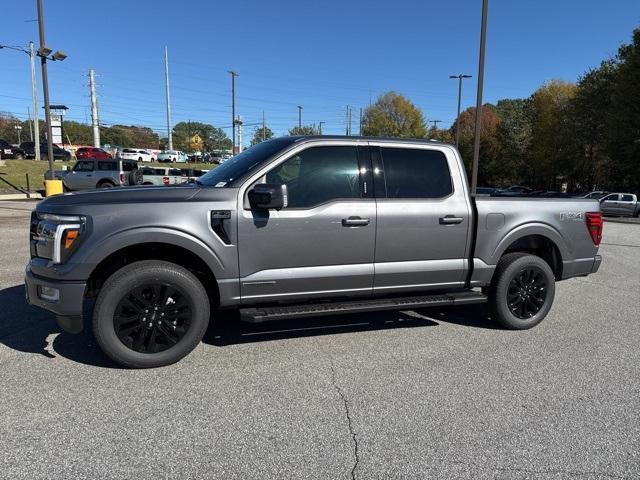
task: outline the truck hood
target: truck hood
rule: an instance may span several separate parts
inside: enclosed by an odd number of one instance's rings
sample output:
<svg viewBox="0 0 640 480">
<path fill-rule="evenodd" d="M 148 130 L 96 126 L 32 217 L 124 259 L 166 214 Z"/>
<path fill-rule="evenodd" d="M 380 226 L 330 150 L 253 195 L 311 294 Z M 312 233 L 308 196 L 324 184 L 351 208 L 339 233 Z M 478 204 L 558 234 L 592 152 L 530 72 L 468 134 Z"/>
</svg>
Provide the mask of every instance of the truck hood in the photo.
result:
<svg viewBox="0 0 640 480">
<path fill-rule="evenodd" d="M 116 205 L 120 208 L 128 204 L 136 205 L 145 204 L 155 204 L 189 202 L 227 202 L 235 200 L 238 190 L 234 188 L 222 188 L 204 187 L 193 184 L 170 186 L 121 187 L 119 188 L 93 190 L 55 195 L 47 198 L 38 205 L 36 210 L 39 212 L 60 213 L 83 206 L 103 206 Z"/>
</svg>

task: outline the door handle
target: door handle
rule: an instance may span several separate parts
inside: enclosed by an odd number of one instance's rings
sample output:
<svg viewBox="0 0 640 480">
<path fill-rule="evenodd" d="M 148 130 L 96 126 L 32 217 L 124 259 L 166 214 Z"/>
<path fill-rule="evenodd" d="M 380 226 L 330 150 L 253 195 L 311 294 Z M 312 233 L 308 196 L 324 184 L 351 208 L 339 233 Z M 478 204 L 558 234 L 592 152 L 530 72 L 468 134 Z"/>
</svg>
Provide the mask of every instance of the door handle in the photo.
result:
<svg viewBox="0 0 640 480">
<path fill-rule="evenodd" d="M 345 219 L 342 219 L 342 226 L 350 227 L 353 226 L 365 226 L 369 224 L 370 223 L 370 219 L 366 218 L 362 218 L 358 216 L 352 216 Z"/>
<path fill-rule="evenodd" d="M 447 215 L 439 218 L 439 224 L 442 225 L 451 225 L 458 224 L 462 223 L 464 219 L 461 217 L 456 217 L 452 215 Z"/>
</svg>

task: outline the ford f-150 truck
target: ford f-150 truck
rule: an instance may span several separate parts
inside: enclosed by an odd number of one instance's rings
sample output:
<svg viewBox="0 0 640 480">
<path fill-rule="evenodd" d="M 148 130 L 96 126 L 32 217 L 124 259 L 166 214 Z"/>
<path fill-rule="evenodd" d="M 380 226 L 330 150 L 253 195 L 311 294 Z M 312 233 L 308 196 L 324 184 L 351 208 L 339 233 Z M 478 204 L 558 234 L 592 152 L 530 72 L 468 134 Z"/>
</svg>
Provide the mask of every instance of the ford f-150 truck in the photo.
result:
<svg viewBox="0 0 640 480">
<path fill-rule="evenodd" d="M 603 226 L 598 200 L 582 199 L 471 197 L 459 152 L 452 146 L 429 141 L 352 137 L 314 136 L 277 138 L 249 148 L 187 186 L 122 188 L 51 196 L 39 204 L 32 215 L 30 234 L 31 259 L 25 273 L 28 302 L 54 312 L 62 329 L 78 333 L 89 320 L 98 344 L 114 361 L 129 367 L 156 367 L 182 359 L 199 343 L 209 323 L 223 309 L 239 309 L 241 320 L 253 322 L 355 312 L 487 303 L 492 318 L 508 329 L 528 329 L 539 323 L 549 313 L 554 297 L 556 281 L 597 272 L 601 261 L 598 251 Z M 82 319 L 84 299 L 96 298 L 91 319 Z"/>
</svg>

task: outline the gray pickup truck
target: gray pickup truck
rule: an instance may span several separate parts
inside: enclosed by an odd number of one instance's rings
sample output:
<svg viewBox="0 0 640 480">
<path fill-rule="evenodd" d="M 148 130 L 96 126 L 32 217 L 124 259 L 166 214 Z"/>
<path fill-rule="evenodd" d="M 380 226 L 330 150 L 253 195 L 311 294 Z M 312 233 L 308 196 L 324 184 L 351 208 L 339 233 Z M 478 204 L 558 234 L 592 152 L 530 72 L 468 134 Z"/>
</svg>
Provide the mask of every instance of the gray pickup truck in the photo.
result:
<svg viewBox="0 0 640 480">
<path fill-rule="evenodd" d="M 254 322 L 356 312 L 487 303 L 492 318 L 508 329 L 526 329 L 538 324 L 548 313 L 554 298 L 556 281 L 597 272 L 601 261 L 598 251 L 603 225 L 598 201 L 587 199 L 472 198 L 458 151 L 452 146 L 429 141 L 325 136 L 278 138 L 249 148 L 190 184 L 171 187 L 146 187 L 76 193 L 49 197 L 32 214 L 30 236 L 31 259 L 25 273 L 28 302 L 54 312 L 62 329 L 76 333 L 83 329 L 83 300 L 95 297 L 91 325 L 99 346 L 115 361 L 129 367 L 156 367 L 180 360 L 199 343 L 209 323 L 223 309 L 239 309 L 241 320 Z"/>
</svg>

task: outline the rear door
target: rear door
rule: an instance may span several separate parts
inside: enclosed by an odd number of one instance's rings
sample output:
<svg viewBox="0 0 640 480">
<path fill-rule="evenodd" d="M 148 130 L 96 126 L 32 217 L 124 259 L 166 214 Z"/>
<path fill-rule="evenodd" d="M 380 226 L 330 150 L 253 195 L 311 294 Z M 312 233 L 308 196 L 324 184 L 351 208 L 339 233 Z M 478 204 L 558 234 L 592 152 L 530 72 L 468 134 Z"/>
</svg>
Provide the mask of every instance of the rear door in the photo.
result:
<svg viewBox="0 0 640 480">
<path fill-rule="evenodd" d="M 411 144 L 404 146 L 389 146 L 382 144 L 372 151 L 372 156 L 378 216 L 376 240 L 374 294 L 464 286 L 471 214 L 463 173 L 452 149 L 442 146 Z"/>
<path fill-rule="evenodd" d="M 321 143 L 302 145 L 256 175 L 240 191 L 238 221 L 238 242 L 241 294 L 243 303 L 352 295 L 368 295 L 372 293 L 376 219 L 376 201 L 366 187 L 364 176 L 368 171 L 368 159 L 359 157 L 358 147 L 352 142 L 328 141 Z M 283 184 L 287 186 L 288 206 L 280 210 L 259 211 L 250 209 L 246 193 L 257 183 Z"/>
<path fill-rule="evenodd" d="M 633 216 L 635 209 L 636 203 L 633 195 L 629 194 L 621 194 L 619 202 L 619 211 L 620 215 L 629 216 Z"/>
</svg>

